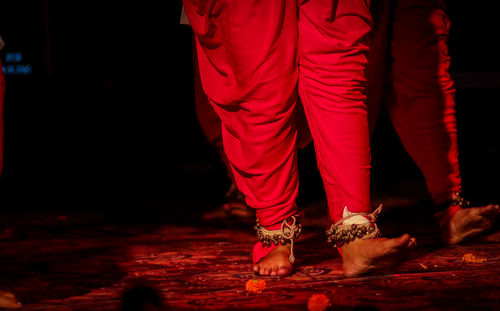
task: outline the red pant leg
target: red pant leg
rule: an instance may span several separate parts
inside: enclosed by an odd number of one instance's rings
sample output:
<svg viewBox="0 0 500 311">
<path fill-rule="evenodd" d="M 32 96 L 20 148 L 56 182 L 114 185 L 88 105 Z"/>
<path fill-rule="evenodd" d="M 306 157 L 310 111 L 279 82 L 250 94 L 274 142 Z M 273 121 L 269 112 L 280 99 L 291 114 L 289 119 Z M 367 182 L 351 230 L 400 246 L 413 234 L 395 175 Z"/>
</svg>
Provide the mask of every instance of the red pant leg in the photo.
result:
<svg viewBox="0 0 500 311">
<path fill-rule="evenodd" d="M 455 89 L 449 73 L 450 60 L 447 44 L 450 23 L 441 0 L 398 0 L 396 4 L 393 26 L 392 54 L 393 58 L 392 73 L 392 82 L 394 90 L 394 96 L 388 108 L 393 124 L 405 147 L 425 176 L 427 186 L 435 202 L 440 203 L 447 200 L 452 192 L 461 190 L 461 181 L 459 168 L 455 103 Z"/>
<path fill-rule="evenodd" d="M 360 0 L 318 0 L 303 2 L 299 7 L 299 92 L 309 124 L 316 150 L 318 163 L 326 191 L 331 221 L 340 220 L 345 205 L 351 212 L 367 212 L 371 211 L 369 195 L 370 161 L 369 134 L 365 98 L 365 74 L 372 22 L 368 1 Z"/>
<path fill-rule="evenodd" d="M 217 147 L 222 147 L 222 127 L 220 119 L 215 112 L 211 105 L 207 96 L 202 89 L 196 50 L 195 50 L 193 55 L 194 75 L 194 94 L 196 114 L 201 128 L 209 143 Z"/>
<path fill-rule="evenodd" d="M 297 12 L 295 2 L 286 0 L 252 1 L 226 0 L 184 0 L 184 6 L 196 36 L 198 57 L 203 88 L 222 123 L 222 131 L 224 150 L 231 165 L 237 186 L 245 195 L 248 205 L 257 209 L 257 217 L 262 225 L 270 229 L 278 229 L 282 221 L 296 212 L 295 201 L 298 189 L 298 181 L 296 143 L 297 134 L 294 123 L 296 100 L 297 66 L 296 68 Z"/>
<path fill-rule="evenodd" d="M 197 116 L 201 128 L 209 143 L 217 149 L 219 153 L 221 161 L 224 163 L 229 179 L 234 183 L 234 177 L 222 145 L 222 125 L 220 119 L 215 112 L 202 88 L 198 62 L 196 54 L 196 49 L 194 49 L 194 58 L 193 62 L 194 66 L 194 97 Z M 297 130 L 297 146 L 300 148 L 305 148 L 312 140 L 309 128 L 304 113 L 302 105 L 298 104 L 296 107 L 297 109 L 295 122 Z"/>
<path fill-rule="evenodd" d="M 231 182 L 234 182 L 234 178 L 231 167 L 223 149 L 222 138 L 222 126 L 221 121 L 215 112 L 202 88 L 198 62 L 196 51 L 196 46 L 195 46 L 193 50 L 194 88 L 194 97 L 196 114 L 201 128 L 209 143 L 217 149 L 221 160 L 225 166 L 227 175 Z M 196 41 L 193 42 L 196 45 Z"/>
</svg>

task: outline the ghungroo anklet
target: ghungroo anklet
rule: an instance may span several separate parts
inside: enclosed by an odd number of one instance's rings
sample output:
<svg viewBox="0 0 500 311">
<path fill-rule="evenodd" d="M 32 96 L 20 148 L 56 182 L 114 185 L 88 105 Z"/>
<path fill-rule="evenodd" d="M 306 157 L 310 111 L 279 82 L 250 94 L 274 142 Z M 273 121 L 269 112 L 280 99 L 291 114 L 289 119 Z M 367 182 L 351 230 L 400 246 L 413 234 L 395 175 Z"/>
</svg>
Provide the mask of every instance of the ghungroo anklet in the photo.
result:
<svg viewBox="0 0 500 311">
<path fill-rule="evenodd" d="M 440 211 L 444 211 L 454 207 L 455 209 L 458 208 L 466 209 L 471 207 L 470 202 L 466 200 L 463 196 L 461 191 L 457 191 L 452 193 L 449 199 L 443 203 L 437 205 L 437 210 Z"/>
<path fill-rule="evenodd" d="M 449 206 L 458 206 L 463 209 L 471 207 L 470 206 L 470 202 L 465 199 L 460 191 L 459 191 L 452 193 L 451 197 L 449 201 Z"/>
<path fill-rule="evenodd" d="M 356 239 L 360 239 L 364 240 L 376 238 L 380 236 L 380 231 L 376 223 L 376 219 L 382 208 L 381 204 L 376 210 L 371 213 L 350 213 L 346 216 L 331 226 L 326 232 L 328 238 L 328 242 L 333 244 L 334 247 L 341 247 L 346 244 L 355 240 Z M 348 220 L 356 216 L 362 216 L 366 218 L 366 222 L 361 224 L 343 224 Z"/>
<path fill-rule="evenodd" d="M 265 228 L 260 224 L 258 220 L 256 225 L 254 228 L 257 232 L 257 238 L 264 246 L 279 245 L 277 244 L 285 245 L 289 243 L 291 244 L 291 253 L 289 259 L 292 264 L 295 260 L 294 254 L 293 250 L 294 242 L 300 235 L 302 231 L 302 226 L 298 222 L 298 215 L 294 215 L 283 221 L 281 225 L 281 229 L 277 230 L 269 230 Z"/>
</svg>

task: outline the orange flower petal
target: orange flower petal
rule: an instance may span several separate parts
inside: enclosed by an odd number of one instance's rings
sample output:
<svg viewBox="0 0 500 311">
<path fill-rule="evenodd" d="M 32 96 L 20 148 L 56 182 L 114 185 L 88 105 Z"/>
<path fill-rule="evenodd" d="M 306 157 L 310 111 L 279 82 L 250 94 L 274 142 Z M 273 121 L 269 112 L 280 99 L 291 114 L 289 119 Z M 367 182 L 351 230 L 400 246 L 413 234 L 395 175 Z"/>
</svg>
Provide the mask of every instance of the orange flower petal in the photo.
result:
<svg viewBox="0 0 500 311">
<path fill-rule="evenodd" d="M 324 294 L 314 294 L 309 298 L 308 303 L 308 310 L 311 311 L 323 311 L 325 310 L 332 305 L 330 299 Z"/>
</svg>

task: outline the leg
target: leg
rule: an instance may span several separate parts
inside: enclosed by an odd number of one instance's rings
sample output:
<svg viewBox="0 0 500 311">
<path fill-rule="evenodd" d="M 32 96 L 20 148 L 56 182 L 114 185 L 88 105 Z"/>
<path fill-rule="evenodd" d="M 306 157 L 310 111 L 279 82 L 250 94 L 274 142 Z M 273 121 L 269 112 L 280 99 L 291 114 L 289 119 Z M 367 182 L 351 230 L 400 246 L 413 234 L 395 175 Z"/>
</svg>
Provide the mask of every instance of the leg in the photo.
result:
<svg viewBox="0 0 500 311">
<path fill-rule="evenodd" d="M 247 204 L 255 209 L 260 224 L 267 230 L 277 230 L 285 220 L 296 213 L 295 201 L 298 189 L 297 155 L 296 148 L 297 131 L 294 125 L 296 98 L 295 88 L 297 79 L 296 56 L 296 3 L 287 0 L 259 1 L 211 0 L 203 1 L 185 0 L 184 5 L 197 39 L 197 50 L 203 89 L 222 123 L 223 146 L 238 188 L 245 194 Z M 291 252 L 288 246 L 264 247 L 259 242 L 254 249 L 254 259 L 257 271 L 262 274 L 289 274 L 292 268 L 287 256 Z"/>
<path fill-rule="evenodd" d="M 371 210 L 369 188 L 370 168 L 369 133 L 367 115 L 365 89 L 365 74 L 372 22 L 367 2 L 362 0 L 351 0 L 329 1 L 305 1 L 299 8 L 299 91 L 316 149 L 317 159 L 327 196 L 330 220 L 336 222 L 345 216 L 345 208 L 350 212 L 367 213 Z M 382 239 L 378 238 L 367 240 L 357 239 L 342 246 L 344 274 L 354 276 L 383 268 L 389 264 L 379 259 L 397 254 L 400 248 L 406 248 L 410 243 L 410 237 L 406 235 L 398 239 Z"/>
<path fill-rule="evenodd" d="M 207 220 L 214 219 L 225 219 L 234 216 L 240 218 L 255 218 L 254 210 L 248 207 L 245 203 L 245 199 L 243 195 L 236 186 L 231 168 L 223 148 L 222 141 L 222 126 L 221 121 L 210 104 L 209 100 L 202 88 L 198 62 L 196 51 L 196 41 L 194 40 L 193 58 L 194 80 L 194 98 L 197 117 L 201 128 L 211 146 L 215 147 L 218 152 L 221 161 L 225 167 L 228 179 L 231 183 L 229 188 L 225 195 L 226 200 L 224 204 L 215 210 L 204 214 L 203 218 Z"/>
<path fill-rule="evenodd" d="M 397 2 L 394 15 L 392 50 L 393 61 L 392 72 L 392 81 L 394 92 L 393 99 L 388 106 L 389 114 L 396 130 L 405 148 L 425 175 L 428 188 L 436 204 L 442 203 L 450 198 L 451 193 L 461 191 L 461 181 L 459 169 L 455 110 L 455 90 L 448 71 L 450 60 L 447 48 L 449 22 L 440 0 L 402 0 Z"/>
<path fill-rule="evenodd" d="M 393 30 L 392 53 L 393 58 L 392 75 L 394 94 L 393 99 L 388 107 L 393 124 L 405 147 L 425 176 L 427 186 L 436 205 L 447 204 L 454 193 L 461 193 L 462 187 L 459 167 L 455 102 L 455 89 L 449 73 L 450 60 L 447 44 L 450 23 L 445 11 L 444 4 L 439 0 L 399 0 L 395 8 Z M 490 229 L 498 212 L 498 206 L 491 206 L 468 209 L 458 209 L 452 205 L 446 212 L 437 214 L 445 242 L 455 244 L 468 237 Z"/>
<path fill-rule="evenodd" d="M 314 142 L 318 164 L 327 194 L 329 213 L 332 222 L 340 219 L 345 205 L 353 212 L 367 212 L 371 211 L 369 196 L 370 159 L 367 114 L 365 101 L 366 97 L 364 87 L 371 26 L 371 17 L 365 1 L 307 1 L 299 7 L 299 64 L 300 70 L 299 91 Z"/>
<path fill-rule="evenodd" d="M 204 92 L 201 84 L 201 80 L 196 50 L 196 46 L 195 46 L 193 50 L 194 97 L 196 114 L 199 124 L 209 143 L 217 149 L 220 155 L 222 161 L 226 167 L 229 180 L 233 180 L 232 172 L 224 152 L 222 145 L 222 126 L 221 121 L 210 104 L 208 97 Z M 194 40 L 194 45 L 196 45 L 196 39 Z"/>
</svg>

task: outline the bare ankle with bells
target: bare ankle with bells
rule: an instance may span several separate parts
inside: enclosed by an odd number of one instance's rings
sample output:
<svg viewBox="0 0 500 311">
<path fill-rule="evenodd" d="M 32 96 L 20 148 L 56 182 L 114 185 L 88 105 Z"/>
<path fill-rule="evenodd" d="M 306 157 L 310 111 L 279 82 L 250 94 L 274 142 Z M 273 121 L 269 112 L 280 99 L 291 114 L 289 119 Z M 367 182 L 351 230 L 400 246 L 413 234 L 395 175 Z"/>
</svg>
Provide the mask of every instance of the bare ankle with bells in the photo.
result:
<svg viewBox="0 0 500 311">
<path fill-rule="evenodd" d="M 326 231 L 328 242 L 333 244 L 333 246 L 339 248 L 346 244 L 355 240 L 356 239 L 360 239 L 364 240 L 377 238 L 381 235 L 378 227 L 376 224 L 376 219 L 382 208 L 381 204 L 376 210 L 371 213 L 349 213 L 348 211 L 346 216 L 331 226 L 329 230 Z M 354 218 L 356 216 L 363 216 L 366 220 L 364 223 L 344 224 L 347 220 Z M 347 208 L 344 209 L 344 214 L 346 214 L 345 212 Z"/>
<path fill-rule="evenodd" d="M 269 246 L 281 244 L 282 245 L 291 244 L 291 253 L 289 259 L 290 263 L 294 263 L 295 259 L 293 250 L 294 242 L 300 235 L 302 231 L 302 226 L 298 222 L 298 215 L 294 215 L 283 221 L 279 230 L 268 230 L 261 225 L 257 219 L 257 224 L 254 228 L 257 232 L 257 239 L 265 246 Z"/>
<path fill-rule="evenodd" d="M 458 207 L 464 209 L 469 208 L 471 207 L 470 202 L 465 199 L 460 191 L 456 191 L 458 192 L 453 192 L 450 197 L 447 201 L 441 204 L 439 204 L 437 209 L 441 211 L 442 210 L 446 210 L 451 207 Z"/>
</svg>

